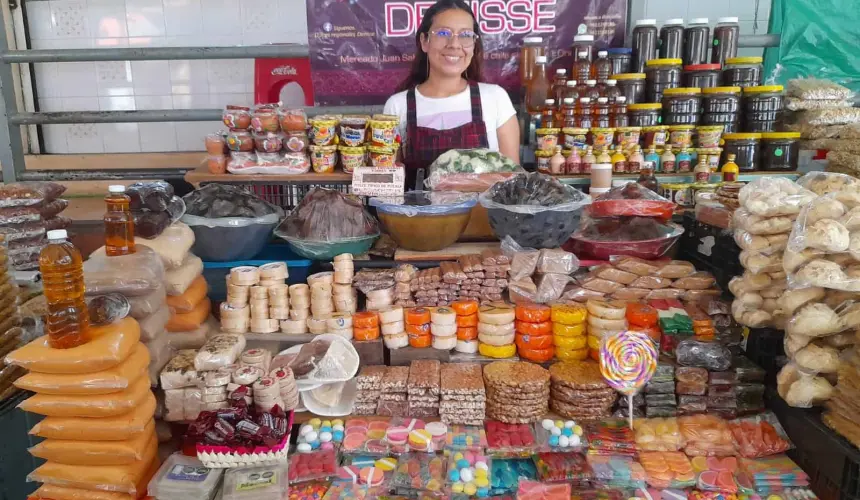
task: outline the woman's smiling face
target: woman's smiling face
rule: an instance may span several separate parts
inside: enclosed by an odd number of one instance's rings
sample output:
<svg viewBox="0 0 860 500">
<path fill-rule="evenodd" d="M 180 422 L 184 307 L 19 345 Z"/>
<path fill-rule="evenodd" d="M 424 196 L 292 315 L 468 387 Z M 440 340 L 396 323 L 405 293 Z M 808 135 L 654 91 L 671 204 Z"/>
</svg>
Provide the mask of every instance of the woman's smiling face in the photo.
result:
<svg viewBox="0 0 860 500">
<path fill-rule="evenodd" d="M 474 52 L 474 43 L 477 36 L 474 32 L 473 18 L 470 14 L 459 9 L 449 9 L 436 15 L 430 28 L 430 32 L 422 38 L 421 47 L 428 56 L 431 73 L 436 73 L 446 77 L 462 75 L 470 65 Z"/>
</svg>

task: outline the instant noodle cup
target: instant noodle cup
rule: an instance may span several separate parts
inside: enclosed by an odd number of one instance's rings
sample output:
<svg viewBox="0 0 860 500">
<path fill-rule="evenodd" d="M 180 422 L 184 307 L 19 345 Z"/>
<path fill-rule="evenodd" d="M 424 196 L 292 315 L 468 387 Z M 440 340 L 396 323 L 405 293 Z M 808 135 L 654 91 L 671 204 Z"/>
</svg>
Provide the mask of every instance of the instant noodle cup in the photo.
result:
<svg viewBox="0 0 860 500">
<path fill-rule="evenodd" d="M 366 148 L 363 146 L 350 147 L 342 144 L 338 147 L 343 170 L 347 173 L 352 173 L 355 168 L 365 166 L 366 160 Z"/>
<path fill-rule="evenodd" d="M 699 148 L 715 148 L 719 147 L 724 127 L 721 125 L 717 125 L 713 126 L 700 126 L 696 127 Z"/>
<path fill-rule="evenodd" d="M 227 105 L 222 114 L 222 119 L 224 124 L 231 129 L 236 129 L 247 130 L 251 125 L 251 117 L 250 108 L 241 106 Z"/>
<path fill-rule="evenodd" d="M 254 151 L 254 138 L 252 134 L 246 130 L 232 130 L 226 134 L 226 142 L 229 149 L 235 152 L 249 152 Z"/>
<path fill-rule="evenodd" d="M 614 140 L 615 130 L 614 128 L 599 128 L 595 127 L 590 129 L 592 136 L 592 143 L 595 148 L 601 147 L 605 148 L 612 144 Z"/>
<path fill-rule="evenodd" d="M 297 153 L 304 152 L 308 146 L 309 142 L 308 136 L 305 131 L 292 131 L 286 133 L 284 144 L 285 149 L 291 152 Z"/>
<path fill-rule="evenodd" d="M 642 128 L 643 140 L 643 150 L 650 148 L 653 144 L 656 148 L 661 149 L 666 145 L 668 138 L 668 134 L 669 126 L 657 125 L 655 126 L 647 126 Z"/>
<path fill-rule="evenodd" d="M 317 173 L 330 173 L 334 171 L 336 160 L 337 147 L 333 145 L 329 146 L 323 146 L 313 145 L 309 147 L 312 168 Z"/>
<path fill-rule="evenodd" d="M 633 147 L 639 144 L 640 137 L 642 129 L 641 127 L 620 127 L 616 129 L 615 139 L 617 145 L 621 146 L 622 150 L 627 151 L 634 148 Z"/>
<path fill-rule="evenodd" d="M 309 137 L 312 144 L 319 146 L 329 146 L 335 144 L 336 138 L 336 129 L 338 122 L 336 117 L 325 115 L 320 115 L 309 120 L 310 126 L 310 130 Z"/>
<path fill-rule="evenodd" d="M 258 152 L 275 153 L 279 152 L 283 148 L 284 136 L 282 133 L 264 132 L 266 133 L 259 133 L 254 136 L 255 147 Z"/>
<path fill-rule="evenodd" d="M 361 146 L 367 141 L 367 126 L 371 116 L 363 115 L 344 115 L 340 121 L 340 144 L 345 146 L 354 147 Z"/>
<path fill-rule="evenodd" d="M 223 133 L 213 133 L 207 135 L 205 139 L 205 146 L 208 154 L 214 156 L 226 154 L 228 150 L 225 137 Z"/>
<path fill-rule="evenodd" d="M 577 150 L 583 152 L 587 149 L 587 136 L 589 131 L 585 128 L 566 127 L 562 129 L 563 145 L 565 149 Z"/>
<path fill-rule="evenodd" d="M 378 146 L 385 146 L 390 147 L 394 146 L 397 139 L 397 127 L 399 123 L 399 117 L 391 115 L 383 115 L 379 114 L 373 116 L 369 123 L 371 133 L 370 135 L 371 143 Z"/>
<path fill-rule="evenodd" d="M 673 125 L 669 127 L 669 143 L 673 148 L 678 149 L 685 147 L 691 147 L 692 141 L 692 136 L 695 126 L 691 125 Z"/>
<path fill-rule="evenodd" d="M 278 132 L 280 129 L 280 124 L 275 105 L 266 104 L 256 106 L 252 112 L 251 127 L 256 133 L 273 132 Z"/>
<path fill-rule="evenodd" d="M 398 149 L 396 145 L 388 147 L 384 146 L 372 145 L 367 148 L 369 152 L 371 166 L 376 167 L 392 167 L 396 166 L 396 154 Z"/>
<path fill-rule="evenodd" d="M 208 171 L 212 174 L 222 174 L 226 173 L 227 169 L 227 165 L 229 161 L 229 157 L 225 155 L 218 156 L 207 156 L 207 167 Z"/>
<path fill-rule="evenodd" d="M 287 132 L 306 132 L 308 125 L 308 120 L 305 112 L 301 109 L 289 109 L 279 108 L 278 113 L 281 129 Z"/>
<path fill-rule="evenodd" d="M 562 129 L 554 128 L 540 128 L 535 130 L 536 140 L 536 149 L 539 151 L 546 151 L 554 153 L 555 149 L 559 142 L 559 134 Z"/>
</svg>

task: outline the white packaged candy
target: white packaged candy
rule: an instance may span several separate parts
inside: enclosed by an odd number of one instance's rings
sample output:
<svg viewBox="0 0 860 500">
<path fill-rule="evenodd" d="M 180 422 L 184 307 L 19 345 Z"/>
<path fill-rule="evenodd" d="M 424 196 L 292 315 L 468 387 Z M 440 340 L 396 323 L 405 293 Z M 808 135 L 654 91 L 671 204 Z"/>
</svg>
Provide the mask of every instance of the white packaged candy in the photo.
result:
<svg viewBox="0 0 860 500">
<path fill-rule="evenodd" d="M 281 500 L 288 488 L 288 482 L 287 465 L 233 468 L 226 471 L 222 493 L 222 500 Z"/>
<path fill-rule="evenodd" d="M 187 349 L 189 350 L 181 350 L 169 361 L 160 374 L 161 387 L 166 390 L 172 390 L 199 385 L 202 380 L 195 368 L 195 359 L 198 354 L 196 350 Z"/>
<path fill-rule="evenodd" d="M 215 370 L 221 367 L 225 367 L 234 363 L 245 348 L 246 342 L 244 336 L 240 334 L 219 334 L 209 338 L 197 354 L 195 358 L 194 365 L 198 371 Z"/>
<path fill-rule="evenodd" d="M 168 500 L 183 498 L 192 498 L 204 500 L 210 500 L 215 496 L 224 469 L 210 469 L 206 467 L 196 458 L 184 456 L 178 453 L 170 456 L 162 465 L 148 485 L 148 493 L 151 497 Z"/>
</svg>

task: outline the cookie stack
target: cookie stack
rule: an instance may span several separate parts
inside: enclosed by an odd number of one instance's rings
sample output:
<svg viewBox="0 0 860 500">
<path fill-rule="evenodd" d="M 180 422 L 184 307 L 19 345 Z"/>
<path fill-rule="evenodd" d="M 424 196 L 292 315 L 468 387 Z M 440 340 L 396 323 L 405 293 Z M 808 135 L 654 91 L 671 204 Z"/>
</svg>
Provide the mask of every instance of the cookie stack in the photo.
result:
<svg viewBox="0 0 860 500">
<path fill-rule="evenodd" d="M 407 386 L 408 402 L 408 413 L 410 417 L 421 418 L 437 417 L 439 413 L 439 404 L 441 364 L 438 360 L 416 360 L 411 363 Z"/>
<path fill-rule="evenodd" d="M 432 346 L 434 349 L 451 351 L 457 344 L 457 324 L 458 318 L 456 313 L 452 308 L 443 306 L 432 310 L 430 329 L 432 337 Z"/>
<path fill-rule="evenodd" d="M 730 182 L 724 183 L 716 190 L 716 197 L 719 202 L 729 209 L 733 211 L 740 208 L 739 197 L 739 192 L 742 187 L 745 186 L 745 183 L 735 182 Z"/>
<path fill-rule="evenodd" d="M 299 393 L 294 375 L 290 367 L 283 367 L 274 370 L 270 373 L 270 377 L 277 381 L 279 386 L 281 399 L 284 404 L 284 410 L 289 411 L 293 410 L 299 406 Z"/>
<path fill-rule="evenodd" d="M 551 380 L 551 394 L 550 405 L 553 411 L 562 417 L 577 420 L 593 420 L 608 417 L 617 398 L 617 393 L 607 385 L 600 371 L 598 363 L 590 361 L 564 362 L 553 364 L 549 369 Z"/>
<path fill-rule="evenodd" d="M 410 368 L 405 366 L 390 366 L 386 368 L 382 381 L 381 393 L 377 410 L 377 415 L 388 416 L 406 416 L 408 412 L 408 396 L 407 391 Z"/>
<path fill-rule="evenodd" d="M 300 283 L 288 286 L 289 310 L 290 319 L 281 321 L 280 325 L 282 333 L 297 334 L 304 334 L 308 333 L 308 327 L 307 320 L 310 316 L 310 290 L 307 284 Z"/>
<path fill-rule="evenodd" d="M 479 345 L 478 352 L 484 356 L 500 359 L 513 357 L 516 353 L 515 336 L 515 311 L 513 307 L 501 304 L 482 306 L 478 312 L 478 325 L 477 329 Z"/>
<path fill-rule="evenodd" d="M 627 302 L 619 300 L 609 301 L 598 299 L 589 299 L 586 304 L 588 314 L 587 321 L 587 340 L 590 357 L 596 361 L 599 361 L 599 352 L 602 339 L 606 336 L 627 329 L 626 312 Z"/>
<path fill-rule="evenodd" d="M 482 425 L 485 417 L 486 396 L 481 365 L 472 363 L 442 364 L 441 373 L 441 391 L 440 416 L 443 422 L 447 424 Z"/>
<path fill-rule="evenodd" d="M 556 358 L 562 361 L 580 361 L 588 358 L 588 351 L 586 338 L 586 326 L 587 310 L 582 304 L 554 304 L 551 308 L 552 331 Z"/>
<path fill-rule="evenodd" d="M 550 375 L 548 371 L 538 365 L 526 362 L 497 361 L 487 365 L 484 370 L 484 379 L 487 395 L 486 418 L 512 424 L 530 423 L 542 419 L 547 412 L 550 389 Z"/>
<path fill-rule="evenodd" d="M 398 305 L 384 308 L 378 311 L 380 324 L 384 342 L 386 347 L 390 349 L 399 349 L 408 345 L 408 338 L 405 329 L 403 307 Z"/>
<path fill-rule="evenodd" d="M 353 413 L 356 415 L 375 415 L 381 395 L 382 385 L 382 381 L 386 371 L 386 366 L 382 365 L 371 365 L 369 366 L 363 366 L 356 378 L 356 386 L 357 390 Z"/>
</svg>

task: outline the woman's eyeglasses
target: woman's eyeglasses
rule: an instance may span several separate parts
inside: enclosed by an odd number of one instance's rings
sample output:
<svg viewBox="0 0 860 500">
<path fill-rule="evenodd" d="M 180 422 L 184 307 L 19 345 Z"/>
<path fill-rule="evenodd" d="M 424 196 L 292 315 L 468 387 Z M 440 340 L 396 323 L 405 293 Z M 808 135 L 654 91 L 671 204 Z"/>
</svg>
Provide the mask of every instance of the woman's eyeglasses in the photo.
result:
<svg viewBox="0 0 860 500">
<path fill-rule="evenodd" d="M 443 28 L 444 29 L 432 30 L 430 32 L 430 42 L 440 47 L 448 46 L 454 38 L 457 38 L 463 48 L 470 48 L 474 46 L 479 36 L 475 33 L 468 30 L 455 33 L 452 30 Z"/>
</svg>

